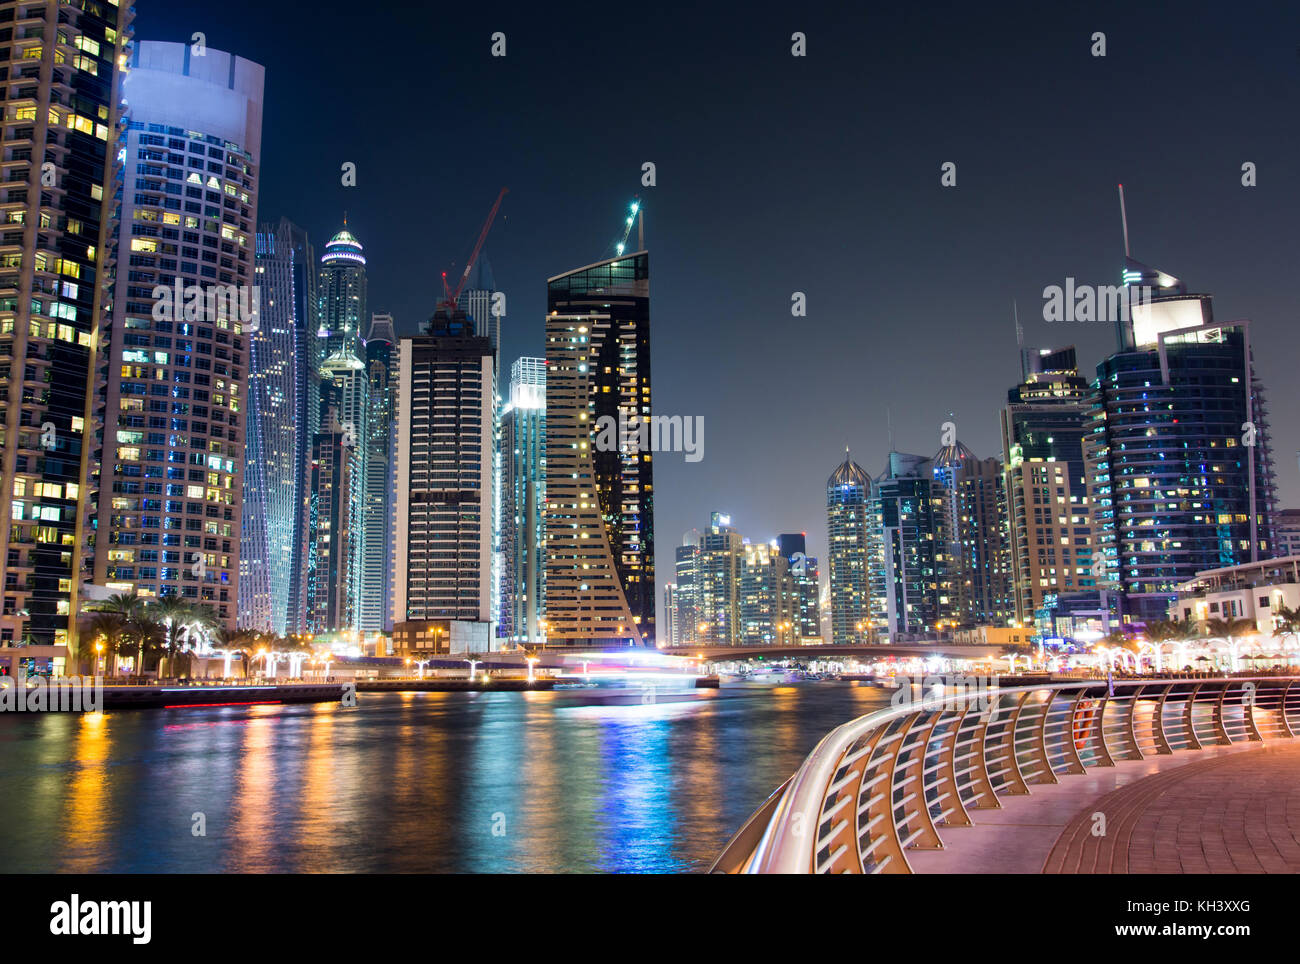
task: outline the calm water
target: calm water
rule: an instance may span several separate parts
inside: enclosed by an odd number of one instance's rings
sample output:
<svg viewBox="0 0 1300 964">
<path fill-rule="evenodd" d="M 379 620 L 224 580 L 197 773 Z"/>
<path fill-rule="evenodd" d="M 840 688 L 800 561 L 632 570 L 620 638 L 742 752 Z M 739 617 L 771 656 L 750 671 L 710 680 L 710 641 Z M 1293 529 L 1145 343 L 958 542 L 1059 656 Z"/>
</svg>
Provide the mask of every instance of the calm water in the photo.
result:
<svg viewBox="0 0 1300 964">
<path fill-rule="evenodd" d="M 361 694 L 356 709 L 335 704 L 117 712 L 91 717 L 58 714 L 0 715 L 0 825 L 6 828 L 0 871 L 7 872 L 635 872 L 704 871 L 741 822 L 794 770 L 820 737 L 835 725 L 888 703 L 880 690 L 837 682 L 780 685 L 740 684 L 702 693 L 691 701 L 602 706 L 598 690 L 481 694 L 467 693 Z M 206 815 L 206 837 L 190 832 L 196 811 Z"/>
</svg>

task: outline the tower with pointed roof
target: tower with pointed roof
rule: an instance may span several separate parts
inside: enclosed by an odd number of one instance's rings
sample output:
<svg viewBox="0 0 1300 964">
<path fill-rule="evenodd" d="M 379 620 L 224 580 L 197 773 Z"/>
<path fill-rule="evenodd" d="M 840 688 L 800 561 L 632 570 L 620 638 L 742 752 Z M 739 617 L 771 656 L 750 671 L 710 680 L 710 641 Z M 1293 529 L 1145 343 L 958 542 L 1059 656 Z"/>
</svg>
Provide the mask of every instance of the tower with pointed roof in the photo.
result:
<svg viewBox="0 0 1300 964">
<path fill-rule="evenodd" d="M 846 446 L 844 459 L 827 480 L 828 569 L 830 596 L 831 643 L 841 645 L 869 642 L 878 629 L 873 611 L 869 577 L 871 562 L 870 533 L 876 528 L 868 510 L 872 488 L 872 479 L 852 458 Z"/>
</svg>

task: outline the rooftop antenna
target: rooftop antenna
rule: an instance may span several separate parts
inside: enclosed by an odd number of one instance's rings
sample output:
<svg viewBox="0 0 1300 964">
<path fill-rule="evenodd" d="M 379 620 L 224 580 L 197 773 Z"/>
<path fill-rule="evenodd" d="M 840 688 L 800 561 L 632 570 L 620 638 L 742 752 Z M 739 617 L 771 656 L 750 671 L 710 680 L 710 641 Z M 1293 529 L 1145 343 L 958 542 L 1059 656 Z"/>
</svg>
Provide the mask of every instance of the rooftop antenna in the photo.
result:
<svg viewBox="0 0 1300 964">
<path fill-rule="evenodd" d="M 1123 230 L 1125 256 L 1130 258 L 1130 247 L 1123 186 L 1121 182 L 1118 187 L 1120 205 Z"/>
<path fill-rule="evenodd" d="M 1013 317 L 1015 328 L 1018 347 L 1023 349 L 1024 341 L 1024 334 L 1023 329 L 1018 320 L 1018 306 L 1015 298 L 1013 301 Z"/>
</svg>

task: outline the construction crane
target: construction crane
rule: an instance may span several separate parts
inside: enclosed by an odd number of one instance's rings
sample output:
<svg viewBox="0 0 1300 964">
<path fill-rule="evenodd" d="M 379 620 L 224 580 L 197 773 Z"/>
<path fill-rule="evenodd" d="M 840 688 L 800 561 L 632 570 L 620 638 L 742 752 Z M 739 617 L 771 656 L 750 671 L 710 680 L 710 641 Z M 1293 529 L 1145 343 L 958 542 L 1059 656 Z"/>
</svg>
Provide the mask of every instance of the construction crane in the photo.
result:
<svg viewBox="0 0 1300 964">
<path fill-rule="evenodd" d="M 483 225 L 471 254 L 464 268 L 461 278 L 454 291 L 448 287 L 446 271 L 442 272 L 442 280 L 444 289 L 445 299 L 439 307 L 446 307 L 449 313 L 453 312 L 459 297 L 468 281 L 472 268 L 478 257 L 504 197 L 508 192 L 508 188 L 503 186 L 486 220 Z"/>
</svg>

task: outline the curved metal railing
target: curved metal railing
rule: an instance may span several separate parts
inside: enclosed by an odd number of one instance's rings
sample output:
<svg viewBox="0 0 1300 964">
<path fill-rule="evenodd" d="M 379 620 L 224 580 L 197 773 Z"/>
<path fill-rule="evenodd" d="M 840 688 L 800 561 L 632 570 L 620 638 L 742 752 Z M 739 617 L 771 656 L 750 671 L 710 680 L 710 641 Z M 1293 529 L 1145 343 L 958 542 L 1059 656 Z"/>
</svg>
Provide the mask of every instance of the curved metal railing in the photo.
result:
<svg viewBox="0 0 1300 964">
<path fill-rule="evenodd" d="M 1002 798 L 1027 794 L 1033 785 L 1054 783 L 1093 767 L 1222 745 L 1297 736 L 1300 724 L 1300 679 L 1286 676 L 1193 679 L 1169 678 L 1115 681 L 1112 692 L 1105 681 L 1059 682 L 916 698 L 839 726 L 820 741 L 797 772 L 760 807 L 734 836 L 711 868 L 714 873 L 910 873 L 909 850 L 943 849 L 942 829 L 972 825 L 972 812 L 1002 807 Z"/>
</svg>

